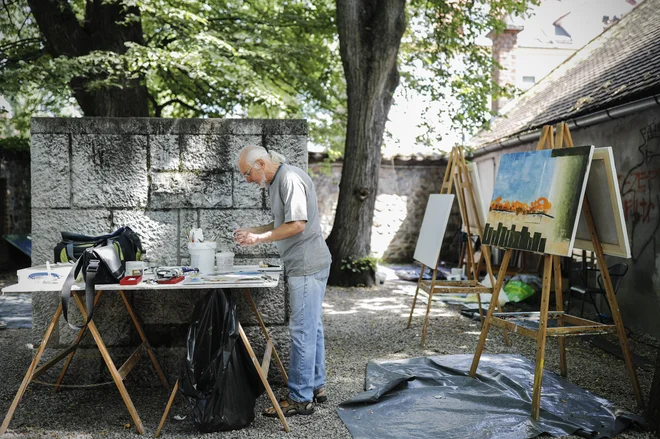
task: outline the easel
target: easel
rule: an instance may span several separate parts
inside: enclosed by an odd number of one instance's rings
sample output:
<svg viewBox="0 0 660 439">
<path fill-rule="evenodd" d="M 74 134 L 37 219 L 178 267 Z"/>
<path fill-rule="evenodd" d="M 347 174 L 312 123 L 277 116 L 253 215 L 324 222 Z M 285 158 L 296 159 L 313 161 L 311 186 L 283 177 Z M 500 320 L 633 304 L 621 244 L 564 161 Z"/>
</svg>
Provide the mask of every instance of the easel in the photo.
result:
<svg viewBox="0 0 660 439">
<path fill-rule="evenodd" d="M 492 293 L 492 287 L 487 287 L 480 284 L 478 278 L 481 263 L 484 258 L 492 286 L 495 282 L 491 267 L 490 253 L 488 248 L 482 246 L 481 256 L 478 263 L 475 263 L 474 251 L 471 240 L 472 233 L 470 225 L 470 219 L 468 207 L 468 200 L 474 213 L 477 226 L 476 234 L 480 237 L 483 232 L 483 228 L 477 212 L 482 207 L 477 205 L 464 156 L 461 147 L 454 147 L 451 151 L 441 189 L 441 194 L 450 194 L 455 184 L 462 219 L 467 231 L 468 238 L 467 243 L 468 262 L 467 267 L 472 279 L 456 281 L 446 281 L 436 280 L 440 258 L 439 253 L 433 272 L 431 281 L 424 281 L 423 276 L 426 266 L 422 264 L 416 290 L 407 325 L 410 328 L 419 290 L 421 289 L 428 294 L 426 315 L 421 338 L 421 346 L 425 345 L 432 299 L 434 294 L 465 294 L 476 293 L 478 302 L 480 319 L 483 323 L 483 314 L 480 293 Z M 505 343 L 509 344 L 508 337 L 505 330 Z"/>
<path fill-rule="evenodd" d="M 607 325 L 563 313 L 562 284 L 560 256 L 545 254 L 541 305 L 540 312 L 494 313 L 495 306 L 513 250 L 509 248 L 505 252 L 496 284 L 494 288 L 490 305 L 483 325 L 478 344 L 469 373 L 470 377 L 475 377 L 479 362 L 491 324 L 537 340 L 536 366 L 533 388 L 531 417 L 535 420 L 539 420 L 542 382 L 545 354 L 546 336 L 559 336 L 560 362 L 561 376 L 567 376 L 565 337 L 570 336 L 605 334 L 617 333 L 638 406 L 644 407 L 643 398 L 635 370 L 604 254 L 598 235 L 587 196 L 583 200 L 583 214 L 587 222 L 592 242 L 601 272 L 608 302 L 612 311 L 614 325 Z M 574 146 L 568 127 L 565 123 L 559 123 L 556 132 L 557 140 L 555 144 L 551 125 L 544 127 L 536 150 L 559 148 Z M 549 313 L 550 291 L 553 274 L 554 272 L 556 311 Z M 539 322 L 537 330 L 510 320 L 523 320 Z M 557 327 L 548 328 L 548 318 L 557 320 Z M 564 326 L 565 322 L 573 326 Z"/>
</svg>

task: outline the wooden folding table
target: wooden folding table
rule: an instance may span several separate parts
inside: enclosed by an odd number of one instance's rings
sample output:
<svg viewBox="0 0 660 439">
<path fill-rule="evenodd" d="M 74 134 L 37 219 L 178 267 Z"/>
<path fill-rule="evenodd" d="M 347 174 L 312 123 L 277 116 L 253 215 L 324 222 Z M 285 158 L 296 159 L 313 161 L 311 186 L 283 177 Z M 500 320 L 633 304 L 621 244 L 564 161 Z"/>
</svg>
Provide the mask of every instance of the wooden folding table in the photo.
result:
<svg viewBox="0 0 660 439">
<path fill-rule="evenodd" d="M 169 386 L 146 336 L 140 325 L 136 315 L 126 296 L 125 291 L 215 289 L 241 288 L 244 293 L 267 341 L 263 362 L 258 360 L 239 322 L 239 333 L 270 399 L 276 409 L 285 431 L 289 432 L 289 427 L 272 390 L 267 380 L 267 372 L 273 355 L 286 382 L 288 379 L 283 365 L 250 293 L 251 288 L 275 288 L 279 282 L 279 272 L 269 272 L 262 275 L 259 280 L 214 283 L 196 282 L 184 282 L 177 284 L 142 283 L 137 285 L 126 285 L 112 284 L 96 285 L 94 304 L 96 308 L 102 292 L 118 292 L 121 297 L 142 342 L 134 352 L 119 368 L 115 365 L 96 325 L 93 320 L 80 329 L 73 344 L 42 365 L 37 367 L 62 313 L 62 305 L 58 306 L 21 384 L 0 428 L 0 436 L 6 432 L 16 409 L 29 384 L 39 376 L 66 357 L 65 364 L 55 385 L 57 391 L 86 331 L 89 330 L 136 427 L 137 433 L 144 434 L 144 427 L 123 381 L 146 351 L 163 386 L 169 390 Z M 5 293 L 56 292 L 61 291 L 61 285 L 54 284 L 20 283 L 1 289 Z M 82 298 L 85 292 L 84 285 L 73 284 L 72 295 L 85 321 L 87 314 Z M 252 267 L 235 267 L 236 270 L 254 268 Z M 168 410 L 175 393 L 174 391 L 168 405 Z M 159 431 L 165 418 L 164 416 Z"/>
</svg>

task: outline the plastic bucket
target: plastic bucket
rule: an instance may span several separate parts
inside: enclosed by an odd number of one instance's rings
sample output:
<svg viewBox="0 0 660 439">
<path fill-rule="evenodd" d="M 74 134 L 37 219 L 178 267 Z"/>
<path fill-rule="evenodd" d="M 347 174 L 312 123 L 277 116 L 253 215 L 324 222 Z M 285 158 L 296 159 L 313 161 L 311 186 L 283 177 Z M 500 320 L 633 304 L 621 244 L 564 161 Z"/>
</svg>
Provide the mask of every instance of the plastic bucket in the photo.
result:
<svg viewBox="0 0 660 439">
<path fill-rule="evenodd" d="M 214 258 L 216 246 L 216 242 L 203 242 L 199 243 L 195 242 L 188 242 L 188 248 L 191 258 L 191 266 L 198 269 L 201 274 L 210 274 L 214 272 Z"/>
<path fill-rule="evenodd" d="M 216 260 L 216 268 L 217 272 L 229 272 L 233 270 L 234 253 L 230 252 L 219 252 L 215 254 Z"/>
</svg>

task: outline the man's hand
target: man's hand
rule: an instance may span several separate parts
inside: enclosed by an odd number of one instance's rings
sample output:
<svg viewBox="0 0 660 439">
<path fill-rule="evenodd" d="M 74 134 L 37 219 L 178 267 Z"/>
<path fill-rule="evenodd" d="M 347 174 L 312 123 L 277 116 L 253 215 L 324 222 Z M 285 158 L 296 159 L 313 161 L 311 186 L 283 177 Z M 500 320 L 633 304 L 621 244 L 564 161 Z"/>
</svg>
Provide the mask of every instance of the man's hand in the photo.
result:
<svg viewBox="0 0 660 439">
<path fill-rule="evenodd" d="M 248 229 L 238 229 L 234 231 L 234 238 L 235 242 L 242 246 L 253 246 L 258 244 L 264 240 L 262 234 L 256 233 Z"/>
</svg>

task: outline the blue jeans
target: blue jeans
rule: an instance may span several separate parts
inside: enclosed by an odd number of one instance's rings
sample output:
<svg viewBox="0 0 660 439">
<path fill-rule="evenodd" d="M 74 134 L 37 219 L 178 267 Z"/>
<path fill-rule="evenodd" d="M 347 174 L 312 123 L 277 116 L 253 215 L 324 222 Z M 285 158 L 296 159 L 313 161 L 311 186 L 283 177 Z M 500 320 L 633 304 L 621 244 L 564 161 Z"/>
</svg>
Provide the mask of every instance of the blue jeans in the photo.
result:
<svg viewBox="0 0 660 439">
<path fill-rule="evenodd" d="M 329 273 L 329 267 L 311 275 L 288 278 L 289 293 L 291 313 L 289 327 L 291 339 L 290 365 L 288 378 L 289 398 L 297 402 L 313 401 L 313 391 L 324 386 L 326 378 L 324 336 L 322 318 L 322 305 Z"/>
</svg>

